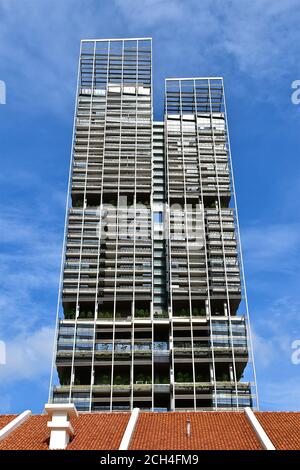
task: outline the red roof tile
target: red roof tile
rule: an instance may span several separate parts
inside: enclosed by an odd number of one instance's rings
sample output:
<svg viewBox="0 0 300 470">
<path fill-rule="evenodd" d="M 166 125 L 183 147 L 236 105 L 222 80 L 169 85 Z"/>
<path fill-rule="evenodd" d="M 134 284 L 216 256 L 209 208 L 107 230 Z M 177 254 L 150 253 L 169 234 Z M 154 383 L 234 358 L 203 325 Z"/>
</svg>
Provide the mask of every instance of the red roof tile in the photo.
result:
<svg viewBox="0 0 300 470">
<path fill-rule="evenodd" d="M 0 415 L 0 430 L 8 424 L 15 418 L 18 416 L 16 415 Z"/>
<path fill-rule="evenodd" d="M 140 412 L 130 446 L 130 450 L 208 450 L 212 449 L 231 450 L 243 449 L 252 450 L 260 450 L 261 446 L 252 428 L 243 412 L 199 412 L 181 413 L 177 412 L 159 413 L 152 413 Z M 68 450 L 113 450 L 118 449 L 131 413 L 88 413 L 71 420 L 75 433 L 74 437 L 68 446 Z M 300 449 L 300 413 L 290 412 L 257 412 L 256 416 L 274 445 L 278 449 Z M 50 431 L 46 424 L 49 419 L 48 415 L 32 415 L 8 436 L 0 442 L 0 450 L 47 450 L 49 446 Z M 17 415 L 1 415 L 0 420 L 0 429 L 10 422 Z M 186 432 L 187 418 L 191 421 L 191 434 L 188 438 Z"/>
<path fill-rule="evenodd" d="M 247 449 L 256 450 L 261 449 L 259 442 L 253 432 L 244 414 L 236 412 L 210 412 L 186 413 L 170 412 L 168 413 L 144 413 L 140 414 L 131 443 L 130 449 L 135 450 L 179 450 L 184 449 L 188 450 L 231 449 Z M 191 423 L 191 434 L 189 438 L 186 433 L 186 428 L 187 418 L 189 418 Z"/>
<path fill-rule="evenodd" d="M 71 420 L 74 429 L 75 435 L 67 449 L 78 449 L 82 450 L 87 449 L 103 450 L 107 449 L 111 450 L 118 449 L 123 435 L 130 417 L 130 413 L 96 413 L 92 414 L 82 414 L 77 418 Z M 0 442 L 0 450 L 26 450 L 47 450 L 49 446 L 50 431 L 46 424 L 49 419 L 48 415 L 35 415 L 30 417 L 5 439 Z"/>
<path fill-rule="evenodd" d="M 276 449 L 281 450 L 300 450 L 300 412 L 256 412 L 255 415 L 269 437 Z"/>
<path fill-rule="evenodd" d="M 74 450 L 113 450 L 118 449 L 130 417 L 130 413 L 96 413 L 92 414 L 83 414 L 79 416 L 79 418 L 72 420 L 75 433 L 75 437 L 69 445 L 67 449 Z"/>
<path fill-rule="evenodd" d="M 50 431 L 47 427 L 48 415 L 32 415 L 10 434 L 4 440 L 0 441 L 0 450 L 47 450 L 49 446 Z"/>
</svg>

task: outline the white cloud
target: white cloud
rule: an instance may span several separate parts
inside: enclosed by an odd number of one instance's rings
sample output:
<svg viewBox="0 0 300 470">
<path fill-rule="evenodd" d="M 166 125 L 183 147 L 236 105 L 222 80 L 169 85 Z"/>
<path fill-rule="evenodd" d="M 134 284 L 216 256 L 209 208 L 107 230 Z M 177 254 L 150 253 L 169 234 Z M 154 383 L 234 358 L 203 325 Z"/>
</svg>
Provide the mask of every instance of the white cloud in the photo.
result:
<svg viewBox="0 0 300 470">
<path fill-rule="evenodd" d="M 1 312 L 0 321 L 2 340 L 12 335 L 29 331 L 37 324 L 54 324 L 55 318 L 56 299 L 59 279 L 59 271 L 62 236 L 51 224 L 51 219 L 42 218 L 39 213 L 34 214 L 13 209 L 8 211 L 4 210 L 0 216 L 2 253 L 1 258 L 0 271 L 1 285 L 0 304 Z"/>
<path fill-rule="evenodd" d="M 40 378 L 45 375 L 50 376 L 53 342 L 54 329 L 47 327 L 42 328 L 25 335 L 21 334 L 6 343 L 7 359 L 6 365 L 0 367 L 0 382 L 7 384 L 11 383 L 16 383 L 21 380 L 35 380 Z"/>
<path fill-rule="evenodd" d="M 10 395 L 5 393 L 1 393 L 0 398 L 0 409 L 2 414 L 7 414 L 13 412 L 13 413 L 16 411 L 12 410 L 12 400 Z M 0 370 L 1 372 L 1 368 Z"/>
<path fill-rule="evenodd" d="M 1 412 L 16 411 L 18 407 L 18 394 L 22 394 L 23 386 L 26 381 L 28 389 L 43 389 L 46 395 L 50 376 L 57 293 L 59 276 L 59 270 L 62 235 L 57 229 L 54 213 L 57 208 L 54 204 L 50 206 L 54 212 L 46 210 L 46 206 L 40 205 L 39 210 L 35 207 L 14 208 L 8 209 L 4 207 L 0 216 L 1 232 L 1 245 L 2 249 L 0 269 L 1 286 L 0 303 L 0 340 L 5 341 L 6 351 L 6 364 L 0 367 L 0 375 L 1 393 L 0 406 Z M 37 404 L 29 405 L 37 408 Z"/>
<path fill-rule="evenodd" d="M 300 299 L 294 294 L 293 296 L 278 297 L 274 300 L 266 307 L 262 311 L 256 312 L 256 319 L 254 333 L 254 342 L 258 355 L 262 358 L 264 363 L 266 358 L 274 360 L 275 355 L 283 357 L 283 355 L 290 360 L 292 351 L 291 346 L 292 342 L 300 337 Z M 267 363 L 271 362 L 268 359 Z"/>
<path fill-rule="evenodd" d="M 285 76 L 287 70 L 297 73 L 296 57 L 300 37 L 298 0 L 233 0 L 229 3 L 222 0 L 146 0 L 80 1 L 45 0 L 41 3 L 33 0 L 22 2 L 15 0 L 1 0 L 0 13 L 2 18 L 0 36 L 0 57 L 4 73 L 8 79 L 7 83 L 8 103 L 13 94 L 16 103 L 29 105 L 27 112 L 49 110 L 54 113 L 70 115 L 74 95 L 79 42 L 81 38 L 96 37 L 154 36 L 155 74 L 158 78 L 167 73 L 178 73 L 179 65 L 185 71 L 199 75 L 229 72 L 233 76 L 239 71 L 250 77 L 264 80 L 264 96 L 273 94 L 279 77 Z M 241 81 L 236 77 L 237 86 L 241 87 Z"/>
<path fill-rule="evenodd" d="M 118 9 L 132 25 L 144 25 L 144 27 L 153 26 L 157 25 L 161 23 L 167 25 L 166 21 L 174 21 L 179 22 L 186 16 L 189 11 L 189 2 L 183 2 L 179 0 L 144 0 L 137 2 L 134 0 L 115 0 L 115 3 Z"/>
<path fill-rule="evenodd" d="M 252 339 L 253 349 L 255 357 L 255 362 L 258 367 L 264 368 L 270 365 L 274 359 L 276 351 L 271 339 L 260 336 L 252 326 Z"/>
<path fill-rule="evenodd" d="M 295 370 L 294 376 L 288 379 L 281 378 L 275 381 L 271 379 L 264 381 L 260 389 L 260 406 L 261 410 L 274 410 L 278 411 L 282 410 L 287 411 L 299 411 L 300 382 L 299 373 Z"/>
<path fill-rule="evenodd" d="M 266 306 L 256 313 L 256 319 L 254 329 L 252 321 L 252 332 L 255 362 L 258 380 L 258 390 L 262 409 L 299 409 L 299 397 L 297 405 L 296 396 L 300 388 L 300 383 L 298 379 L 300 365 L 294 365 L 292 361 L 292 355 L 294 351 L 292 347 L 293 340 L 300 340 L 300 299 L 293 292 L 293 296 L 289 296 L 279 297 L 268 305 L 265 301 Z"/>
<path fill-rule="evenodd" d="M 300 251 L 300 229 L 299 224 L 283 223 L 273 224 L 267 225 L 260 220 L 254 225 L 250 226 L 242 231 L 242 240 L 245 256 L 247 269 L 249 268 L 253 271 L 257 271 L 268 272 L 266 271 L 278 272 L 295 273 L 297 266 L 297 261 Z"/>
<path fill-rule="evenodd" d="M 297 0 L 288 0 L 283 2 L 280 0 L 251 0 L 231 2 L 231 9 L 224 4 L 224 18 L 222 27 L 224 35 L 224 46 L 227 52 L 231 53 L 235 59 L 241 70 L 253 76 L 258 76 L 266 78 L 274 78 L 273 74 L 276 73 L 277 77 L 285 74 L 287 65 L 291 67 L 295 58 L 293 51 L 296 55 L 295 41 L 299 40 L 300 34 L 295 20 L 298 16 L 298 9 L 299 5 Z"/>
<path fill-rule="evenodd" d="M 2 25 L 0 32 L 0 61 L 5 65 L 3 73 L 7 74 L 7 101 L 13 103 L 15 107 L 19 104 L 28 105 L 27 113 L 34 111 L 43 112 L 48 109 L 53 113 L 64 116 L 67 108 L 67 117 L 72 112 L 77 70 L 77 63 L 81 37 L 85 36 L 86 31 L 98 26 L 97 22 L 93 16 L 93 8 L 87 6 L 85 2 L 77 1 L 75 6 L 73 1 L 67 0 L 63 2 L 48 0 L 41 2 L 30 0 L 23 2 L 16 0 L 2 0 L 0 6 L 1 21 Z"/>
<path fill-rule="evenodd" d="M 115 0 L 116 5 L 128 22 L 131 29 L 140 31 L 150 26 L 161 40 L 161 48 L 162 54 L 167 45 L 168 49 L 177 55 L 178 60 L 184 60 L 187 65 L 197 57 L 200 67 L 203 63 L 212 66 L 216 61 L 225 66 L 227 60 L 231 58 L 240 70 L 249 76 L 274 80 L 274 74 L 281 76 L 285 74 L 287 65 L 293 68 L 300 34 L 298 26 L 299 15 L 298 0 L 234 0 L 230 2 L 205 0 L 188 0 L 184 2 L 177 0 L 142 0 L 137 3 L 133 0 Z M 180 57 L 184 49 L 189 48 L 190 53 Z"/>
</svg>

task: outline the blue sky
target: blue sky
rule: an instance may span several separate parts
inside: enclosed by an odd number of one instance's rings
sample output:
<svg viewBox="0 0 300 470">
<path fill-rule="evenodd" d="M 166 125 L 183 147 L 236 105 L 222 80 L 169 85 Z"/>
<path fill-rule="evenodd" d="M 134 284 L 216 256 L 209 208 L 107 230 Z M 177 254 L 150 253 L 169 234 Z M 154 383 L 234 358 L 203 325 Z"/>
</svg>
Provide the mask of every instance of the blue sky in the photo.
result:
<svg viewBox="0 0 300 470">
<path fill-rule="evenodd" d="M 156 119 L 162 118 L 163 78 L 175 76 L 224 76 L 243 246 L 261 406 L 262 409 L 300 409 L 300 365 L 291 364 L 292 342 L 300 338 L 300 291 L 299 287 L 300 217 L 298 206 L 300 178 L 299 152 L 300 146 L 300 105 L 291 104 L 292 82 L 299 78 L 300 11 L 298 0 L 170 0 L 24 0 L 0 0 L 0 80 L 6 81 L 7 105 L 0 105 L 1 196 L 0 339 L 7 344 L 7 366 L 0 366 L 0 413 L 18 412 L 28 408 L 40 413 L 47 399 L 53 330 L 54 326 L 67 185 L 79 44 L 81 38 L 134 37 L 153 36 L 154 114 Z"/>
</svg>

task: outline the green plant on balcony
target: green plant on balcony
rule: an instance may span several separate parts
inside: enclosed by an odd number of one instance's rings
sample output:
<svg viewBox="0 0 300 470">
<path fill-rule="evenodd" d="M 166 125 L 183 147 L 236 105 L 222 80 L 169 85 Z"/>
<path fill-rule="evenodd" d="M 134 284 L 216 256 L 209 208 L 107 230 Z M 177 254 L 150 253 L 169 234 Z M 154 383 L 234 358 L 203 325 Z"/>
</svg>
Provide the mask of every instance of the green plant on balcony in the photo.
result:
<svg viewBox="0 0 300 470">
<path fill-rule="evenodd" d="M 99 318 L 111 318 L 113 317 L 113 313 L 108 311 L 102 311 L 104 312 L 99 312 L 98 315 Z"/>
<path fill-rule="evenodd" d="M 199 308 L 195 307 L 194 307 L 192 311 L 194 317 L 195 316 L 204 316 L 206 315 L 206 311 L 204 307 Z"/>
<path fill-rule="evenodd" d="M 64 386 L 70 385 L 70 375 L 65 373 L 64 373 L 60 375 L 60 383 L 63 387 Z"/>
<path fill-rule="evenodd" d="M 115 376 L 114 381 L 114 385 L 120 385 L 124 382 L 122 382 L 122 377 L 120 375 L 116 375 L 118 376 Z"/>
<path fill-rule="evenodd" d="M 76 311 L 75 307 L 67 309 L 64 310 L 64 315 L 65 319 L 75 319 L 75 315 Z"/>
<path fill-rule="evenodd" d="M 176 374 L 176 382 L 183 382 L 183 373 L 179 372 Z"/>
<path fill-rule="evenodd" d="M 110 383 L 110 378 L 108 374 L 105 374 L 101 375 L 98 379 L 98 383 L 101 385 L 109 385 Z"/>
<path fill-rule="evenodd" d="M 140 318 L 149 317 L 150 313 L 149 314 L 149 310 L 140 309 L 136 309 L 135 312 L 135 317 Z"/>
<path fill-rule="evenodd" d="M 74 383 L 74 385 L 80 385 L 81 383 L 79 378 L 75 378 Z"/>
<path fill-rule="evenodd" d="M 136 378 L 136 382 L 140 382 L 144 383 L 145 379 L 145 375 L 141 373 L 140 373 L 138 374 L 137 374 Z"/>
<path fill-rule="evenodd" d="M 144 384 L 148 384 L 152 383 L 152 380 L 150 375 L 146 375 L 143 373 L 138 373 L 136 377 L 136 383 L 138 382 Z"/>
<path fill-rule="evenodd" d="M 178 316 L 185 317 L 189 316 L 189 312 L 188 309 L 184 308 L 183 308 L 176 314 L 175 312 L 175 316 Z"/>
<path fill-rule="evenodd" d="M 128 385 L 129 383 L 129 378 L 125 376 L 117 375 L 116 375 L 114 379 L 114 385 Z"/>
<path fill-rule="evenodd" d="M 220 379 L 218 379 L 222 382 L 225 382 L 230 381 L 229 374 L 227 372 L 223 372 L 225 373 L 220 374 Z"/>
<path fill-rule="evenodd" d="M 167 312 L 165 311 L 155 311 L 154 314 L 154 318 L 167 318 L 168 316 Z"/>
<path fill-rule="evenodd" d="M 84 310 L 80 312 L 80 318 L 91 319 L 95 318 L 94 317 L 94 315 L 92 311 L 90 310 L 86 311 Z"/>
<path fill-rule="evenodd" d="M 77 200 L 73 205 L 73 207 L 77 208 L 82 207 L 83 207 L 83 201 L 81 200 Z"/>
<path fill-rule="evenodd" d="M 115 315 L 116 318 L 126 318 L 127 316 L 127 314 L 123 312 L 116 312 Z"/>
<path fill-rule="evenodd" d="M 192 381 L 192 377 L 190 373 L 186 372 L 178 372 L 176 375 L 176 382 L 190 382 Z"/>
<path fill-rule="evenodd" d="M 205 382 L 208 380 L 205 380 L 203 375 L 199 373 L 197 373 L 195 379 L 196 382 Z"/>
<path fill-rule="evenodd" d="M 169 384 L 169 377 L 167 376 L 159 377 L 161 376 L 156 376 L 155 380 L 155 384 Z"/>
</svg>

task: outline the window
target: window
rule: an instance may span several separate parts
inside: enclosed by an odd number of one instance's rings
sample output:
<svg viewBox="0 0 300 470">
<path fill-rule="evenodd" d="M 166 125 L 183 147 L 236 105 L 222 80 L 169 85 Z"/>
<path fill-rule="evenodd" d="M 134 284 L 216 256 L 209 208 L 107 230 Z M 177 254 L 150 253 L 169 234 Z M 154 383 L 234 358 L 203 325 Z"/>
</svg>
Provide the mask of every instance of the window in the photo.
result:
<svg viewBox="0 0 300 470">
<path fill-rule="evenodd" d="M 162 223 L 163 219 L 163 215 L 162 212 L 154 212 L 154 222 Z"/>
</svg>

